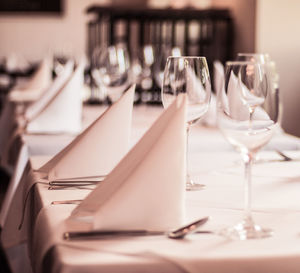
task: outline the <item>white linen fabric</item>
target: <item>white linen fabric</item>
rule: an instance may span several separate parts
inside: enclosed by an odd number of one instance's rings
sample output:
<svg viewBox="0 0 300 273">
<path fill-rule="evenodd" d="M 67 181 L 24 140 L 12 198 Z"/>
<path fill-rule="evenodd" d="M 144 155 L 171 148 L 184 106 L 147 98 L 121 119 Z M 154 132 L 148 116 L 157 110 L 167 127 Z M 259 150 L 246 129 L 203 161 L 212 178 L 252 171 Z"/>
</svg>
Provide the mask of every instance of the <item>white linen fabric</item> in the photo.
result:
<svg viewBox="0 0 300 273">
<path fill-rule="evenodd" d="M 250 107 L 245 100 L 253 100 L 251 101 L 257 100 L 259 105 L 260 102 L 263 103 L 264 99 L 256 97 L 255 95 L 252 95 L 248 88 L 242 83 L 238 79 L 232 71 L 228 84 L 227 90 L 227 94 L 225 94 L 224 88 L 221 87 L 220 92 L 222 92 L 221 96 L 227 96 L 227 98 L 224 98 L 222 102 L 227 104 L 227 110 L 231 118 L 242 121 L 244 120 L 247 121 L 250 119 Z M 253 113 L 252 120 L 268 122 L 271 121 L 270 117 L 268 114 L 261 106 L 256 106 Z M 248 97 L 244 100 L 243 94 Z"/>
<path fill-rule="evenodd" d="M 82 107 L 82 102 L 81 93 L 83 85 L 83 73 L 84 65 L 80 64 L 75 70 L 73 74 L 57 93 L 57 85 L 62 85 L 66 75 L 58 80 L 53 87 L 53 89 L 49 89 L 45 96 L 31 108 L 26 113 L 27 117 L 31 118 L 30 122 L 27 124 L 26 131 L 29 133 L 60 133 L 64 132 L 71 133 L 78 133 L 81 129 Z M 70 73 L 71 65 L 67 69 L 66 74 Z"/>
<path fill-rule="evenodd" d="M 62 73 L 57 76 L 53 82 L 45 92 L 42 97 L 38 100 L 29 105 L 26 109 L 24 115 L 26 121 L 30 121 L 31 120 L 39 114 L 62 89 L 65 84 L 71 75 L 73 70 L 74 65 L 74 61 L 68 61 L 63 70 Z"/>
<path fill-rule="evenodd" d="M 227 90 L 228 88 L 227 94 L 229 113 L 232 118 L 239 120 L 248 120 L 250 115 L 249 107 L 245 104 L 242 98 L 241 90 L 240 90 L 242 87 L 237 78 L 231 70 L 230 80 L 229 78 L 229 80 Z"/>
<path fill-rule="evenodd" d="M 76 205 L 51 205 L 51 201 L 83 199 L 91 192 L 85 189 L 50 191 L 46 183 L 38 183 L 29 196 L 27 206 L 28 211 L 35 212 L 30 215 L 25 214 L 29 230 L 22 239 L 28 241 L 32 267 L 36 268 L 35 272 L 115 272 L 203 272 L 273 272 L 298 272 L 300 264 L 299 225 L 300 213 L 299 190 L 300 172 L 297 161 L 290 162 L 278 162 L 255 165 L 253 171 L 253 206 L 255 221 L 263 226 L 272 228 L 275 232 L 273 237 L 261 240 L 231 241 L 223 237 L 210 234 L 194 234 L 183 240 L 171 240 L 163 236 L 152 236 L 119 238 L 114 237 L 101 240 L 89 240 L 67 241 L 63 240 L 63 232 L 71 230 L 65 223 L 65 219 L 69 216 Z M 191 151 L 191 169 L 193 177 L 205 182 L 207 188 L 203 191 L 186 192 L 186 204 L 187 222 L 209 214 L 211 220 L 201 229 L 217 231 L 226 226 L 232 225 L 241 220 L 243 207 L 243 193 L 242 168 L 238 168 L 239 153 L 234 152 L 219 132 L 215 128 L 195 127 L 190 137 Z M 145 106 L 134 107 L 133 121 L 134 141 L 145 131 L 162 110 L 162 108 Z M 299 159 L 300 142 L 298 138 L 287 135 L 275 135 L 276 147 L 289 150 L 288 155 Z M 49 145 L 49 136 L 41 135 L 27 135 L 23 138 L 30 151 L 35 145 L 36 153 Z M 15 208 L 7 214 L 18 226 L 23 205 L 22 190 L 20 195 L 16 195 L 12 203 Z M 31 157 L 33 163 L 29 169 L 25 170 L 25 174 L 37 169 L 45 162 L 45 158 Z M 272 151 L 268 151 L 261 154 L 264 159 L 282 159 Z M 42 179 L 31 175 L 20 182 L 31 185 Z M 57 138 L 57 145 L 61 146 L 66 141 L 65 137 L 52 135 L 51 138 Z M 6 227 L 11 233 L 15 241 L 16 234 L 9 222 Z M 97 112 L 94 106 L 85 106 L 91 110 L 96 117 Z M 2 238 L 9 238 L 7 233 L 2 232 Z M 18 259 L 24 258 L 25 254 L 19 254 Z M 170 187 L 166 195 L 172 193 Z M 104 111 L 104 105 L 100 107 Z"/>
<path fill-rule="evenodd" d="M 216 60 L 213 64 L 214 70 L 214 87 L 215 93 L 216 93 L 220 92 L 221 88 L 224 88 L 225 76 L 224 67 L 222 63 L 220 61 Z"/>
<path fill-rule="evenodd" d="M 216 112 L 216 98 L 215 94 L 212 93 L 211 96 L 210 104 L 208 110 L 201 121 L 202 124 L 209 127 L 216 127 L 216 117 L 217 119 Z"/>
<path fill-rule="evenodd" d="M 50 61 L 47 59 L 43 59 L 41 63 L 36 71 L 33 75 L 23 86 L 19 86 L 17 85 L 14 89 L 10 91 L 9 95 L 9 99 L 12 101 L 20 102 L 29 101 L 34 101 L 41 97 L 43 93 L 50 84 L 51 82 L 51 68 Z"/>
<path fill-rule="evenodd" d="M 24 144 L 23 144 L 20 150 L 14 173 L 11 179 L 6 193 L 3 202 L 1 209 L 0 218 L 0 228 L 2 229 L 4 226 L 5 221 L 15 193 L 16 191 L 22 175 L 25 169 L 25 167 L 29 158 L 28 149 L 28 147 Z"/>
<path fill-rule="evenodd" d="M 205 84 L 203 84 L 199 78 L 191 68 L 187 67 L 186 72 L 187 81 L 186 84 L 186 90 L 189 90 L 187 97 L 187 104 L 191 106 L 191 108 L 187 113 L 187 121 L 196 120 L 199 118 L 199 108 L 203 117 L 202 121 L 204 121 L 206 115 L 206 119 L 209 119 L 208 113 L 209 109 L 209 104 L 205 104 L 204 102 L 210 103 L 211 97 L 211 86 L 210 82 L 205 82 Z M 195 103 L 200 101 L 203 102 L 203 105 L 198 107 L 196 111 L 195 104 Z M 195 109 L 195 111 L 191 111 L 191 109 Z"/>
<path fill-rule="evenodd" d="M 135 88 L 133 85 L 119 100 L 109 108 L 85 130 L 77 137 L 65 148 L 48 162 L 38 170 L 42 172 L 48 173 L 48 179 L 50 180 L 74 177 L 92 176 L 101 174 L 102 175 L 109 173 L 126 153 L 129 147 L 133 102 Z"/>
<path fill-rule="evenodd" d="M 69 220 L 70 222 L 80 220 L 88 221 L 92 220 L 92 228 L 97 229 L 143 229 L 166 230 L 177 227 L 183 223 L 184 219 L 185 186 L 186 160 L 186 95 L 181 94 L 177 98 L 156 121 L 142 138 L 108 176 L 105 180 L 98 185 L 82 202 L 72 213 Z"/>
</svg>

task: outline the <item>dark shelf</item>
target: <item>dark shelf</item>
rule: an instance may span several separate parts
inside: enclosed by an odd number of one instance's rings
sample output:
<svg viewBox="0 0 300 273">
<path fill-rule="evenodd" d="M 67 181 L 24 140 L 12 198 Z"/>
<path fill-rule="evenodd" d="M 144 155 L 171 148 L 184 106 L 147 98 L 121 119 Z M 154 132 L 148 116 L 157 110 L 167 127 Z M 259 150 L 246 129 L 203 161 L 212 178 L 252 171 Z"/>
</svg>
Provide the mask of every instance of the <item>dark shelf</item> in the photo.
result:
<svg viewBox="0 0 300 273">
<path fill-rule="evenodd" d="M 119 43 L 125 44 L 132 56 L 137 56 L 137 52 L 141 50 L 145 45 L 151 44 L 159 55 L 166 47 L 172 48 L 176 46 L 180 48 L 182 55 L 191 56 L 205 56 L 210 68 L 211 78 L 213 78 L 213 71 L 212 67 L 213 61 L 218 60 L 224 63 L 233 57 L 233 44 L 234 38 L 233 21 L 230 10 L 226 9 L 195 9 L 191 8 L 181 9 L 157 9 L 141 7 L 113 6 L 102 6 L 92 5 L 86 11 L 87 14 L 94 14 L 93 18 L 87 23 L 88 31 L 88 53 L 91 59 L 95 49 Z M 140 93 L 147 92 L 152 92 L 153 101 L 158 101 L 157 96 L 160 92 L 160 88 L 155 84 L 155 80 L 153 79 L 154 84 L 147 90 L 137 87 Z"/>
<path fill-rule="evenodd" d="M 190 8 L 180 9 L 171 9 L 173 8 L 161 9 L 145 8 L 120 6 L 116 7 L 92 6 L 85 11 L 88 13 L 94 13 L 100 16 L 103 14 L 109 14 L 117 18 L 135 19 L 142 18 L 164 19 L 177 20 L 179 19 L 184 20 L 195 20 L 200 18 L 203 19 L 205 18 L 214 19 L 231 20 L 230 10 L 226 9 L 202 9 L 204 10 Z"/>
</svg>

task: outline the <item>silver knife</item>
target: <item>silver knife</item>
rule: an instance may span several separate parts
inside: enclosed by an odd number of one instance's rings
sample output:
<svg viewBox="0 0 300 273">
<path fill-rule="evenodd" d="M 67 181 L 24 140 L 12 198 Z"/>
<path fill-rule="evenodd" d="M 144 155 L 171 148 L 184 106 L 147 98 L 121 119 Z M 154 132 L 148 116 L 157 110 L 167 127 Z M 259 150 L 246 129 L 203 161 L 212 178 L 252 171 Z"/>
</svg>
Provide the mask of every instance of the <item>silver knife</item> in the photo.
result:
<svg viewBox="0 0 300 273">
<path fill-rule="evenodd" d="M 197 232 L 196 229 L 204 224 L 208 221 L 209 217 L 206 217 L 201 219 L 179 228 L 173 231 L 169 232 L 162 231 L 140 230 L 96 230 L 90 231 L 68 232 L 63 233 L 63 239 L 67 240 L 71 240 L 102 239 L 113 237 L 126 236 L 146 236 L 165 235 L 173 239 L 183 238 L 186 235 L 193 232 Z M 200 231 L 200 233 L 212 233 L 209 231 Z"/>
</svg>

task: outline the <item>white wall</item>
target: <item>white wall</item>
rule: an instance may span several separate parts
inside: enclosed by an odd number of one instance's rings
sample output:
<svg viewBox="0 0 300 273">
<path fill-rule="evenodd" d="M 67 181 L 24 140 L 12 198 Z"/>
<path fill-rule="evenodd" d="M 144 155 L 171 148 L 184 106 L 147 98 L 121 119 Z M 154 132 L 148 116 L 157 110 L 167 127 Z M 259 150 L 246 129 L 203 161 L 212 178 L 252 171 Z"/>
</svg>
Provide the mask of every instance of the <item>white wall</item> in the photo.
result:
<svg viewBox="0 0 300 273">
<path fill-rule="evenodd" d="M 150 2 L 155 0 L 64 0 L 65 4 L 64 8 L 65 12 L 62 16 L 22 15 L 0 15 L 0 58 L 8 55 L 12 53 L 20 54 L 29 60 L 39 60 L 49 52 L 55 52 L 64 51 L 79 57 L 86 49 L 86 23 L 88 20 L 88 15 L 84 13 L 85 8 L 93 4 L 104 4 L 108 3 L 134 5 L 146 5 L 146 2 Z M 254 12 L 255 0 L 212 0 L 208 2 L 215 7 L 232 9 L 236 24 L 236 31 L 235 52 L 250 52 L 254 50 Z M 201 3 L 209 0 L 193 0 Z M 166 1 L 171 2 L 171 0 Z"/>
<path fill-rule="evenodd" d="M 62 16 L 50 15 L 45 16 L 39 15 L 5 15 L 1 14 L 0 19 L 0 58 L 15 53 L 23 56 L 29 60 L 38 60 L 47 54 L 53 52 L 58 52 L 62 51 L 75 57 L 81 57 L 86 49 L 86 26 L 89 16 L 84 12 L 86 8 L 92 4 L 104 4 L 110 2 L 109 0 L 64 0 L 64 12 Z"/>
<path fill-rule="evenodd" d="M 234 55 L 237 53 L 242 52 L 246 53 L 250 52 L 254 52 L 255 48 L 255 15 L 256 9 L 255 11 L 256 0 L 212 0 L 213 7 L 220 8 L 230 8 L 234 22 L 234 33 L 235 37 L 234 42 Z"/>
<path fill-rule="evenodd" d="M 283 128 L 288 132 L 295 135 L 300 136 L 300 50 L 300 0 L 257 0 L 257 13 L 256 36 L 256 52 L 268 52 L 277 64 L 280 77 L 280 94 L 283 104 Z"/>
</svg>

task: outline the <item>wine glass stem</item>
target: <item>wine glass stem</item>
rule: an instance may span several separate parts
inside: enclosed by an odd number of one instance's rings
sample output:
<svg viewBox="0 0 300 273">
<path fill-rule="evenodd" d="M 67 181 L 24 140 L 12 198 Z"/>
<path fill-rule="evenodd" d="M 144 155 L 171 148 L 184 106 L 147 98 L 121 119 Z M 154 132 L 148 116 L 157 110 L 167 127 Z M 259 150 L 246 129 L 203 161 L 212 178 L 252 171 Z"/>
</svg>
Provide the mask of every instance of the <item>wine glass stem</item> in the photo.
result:
<svg viewBox="0 0 300 273">
<path fill-rule="evenodd" d="M 252 177 L 251 173 L 252 169 L 252 166 L 254 155 L 250 153 L 249 153 L 244 156 L 245 168 L 245 187 L 244 191 L 245 195 L 245 204 L 244 211 L 245 215 L 244 216 L 244 220 L 249 223 L 251 220 L 252 222 L 251 210 L 252 190 Z"/>
<path fill-rule="evenodd" d="M 189 169 L 188 165 L 189 166 L 188 162 L 189 162 L 188 158 L 189 144 L 189 136 L 190 126 L 188 123 L 187 126 L 186 131 L 187 129 L 186 138 L 186 178 L 188 183 L 191 183 L 191 180 L 189 174 Z"/>
</svg>

